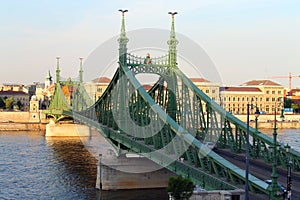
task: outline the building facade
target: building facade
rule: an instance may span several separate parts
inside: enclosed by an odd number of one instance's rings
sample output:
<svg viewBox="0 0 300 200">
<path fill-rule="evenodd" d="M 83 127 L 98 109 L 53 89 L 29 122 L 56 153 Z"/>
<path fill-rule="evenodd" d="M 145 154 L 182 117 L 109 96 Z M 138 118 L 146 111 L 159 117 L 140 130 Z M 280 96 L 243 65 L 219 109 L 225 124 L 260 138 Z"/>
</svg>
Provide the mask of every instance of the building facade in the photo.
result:
<svg viewBox="0 0 300 200">
<path fill-rule="evenodd" d="M 195 85 L 196 86 L 201 90 L 209 97 L 214 101 L 218 103 L 220 103 L 220 85 L 216 83 L 213 83 L 203 78 L 190 78 L 190 79 Z"/>
<path fill-rule="evenodd" d="M 3 99 L 9 98 L 13 98 L 13 105 L 17 105 L 19 101 L 22 105 L 22 107 L 18 109 L 25 111 L 29 111 L 29 97 L 28 93 L 26 93 L 22 91 L 0 91 L 0 97 Z"/>
<path fill-rule="evenodd" d="M 96 101 L 100 98 L 108 86 L 111 81 L 111 79 L 106 77 L 100 77 L 95 79 L 90 82 L 85 83 L 84 86 L 87 92 L 91 98 L 92 99 Z"/>
<path fill-rule="evenodd" d="M 0 91 L 23 91 L 24 87 L 24 85 L 22 84 L 3 84 L 1 85 L 0 86 Z"/>
<path fill-rule="evenodd" d="M 222 87 L 220 92 L 221 96 L 222 104 L 223 108 L 230 112 L 234 114 L 247 114 L 247 104 L 251 104 L 257 106 L 259 110 L 262 114 L 272 114 L 276 112 L 279 113 L 282 111 L 284 104 L 284 86 L 269 80 L 253 80 L 245 83 L 238 87 Z M 251 112 L 255 112 L 254 108 Z"/>
</svg>

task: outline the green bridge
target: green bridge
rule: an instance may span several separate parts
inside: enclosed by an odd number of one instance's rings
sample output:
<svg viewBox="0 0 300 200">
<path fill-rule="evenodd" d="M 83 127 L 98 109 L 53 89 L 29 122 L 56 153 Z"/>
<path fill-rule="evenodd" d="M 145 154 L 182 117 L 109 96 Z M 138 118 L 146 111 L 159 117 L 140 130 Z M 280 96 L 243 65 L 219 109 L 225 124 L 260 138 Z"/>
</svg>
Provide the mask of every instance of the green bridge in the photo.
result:
<svg viewBox="0 0 300 200">
<path fill-rule="evenodd" d="M 125 26 L 124 11 L 122 11 L 122 20 L 121 31 L 119 39 L 119 65 L 109 85 L 103 95 L 93 104 L 83 86 L 82 77 L 82 63 L 81 63 L 79 80 L 75 81 L 68 80 L 62 81 L 59 75 L 60 71 L 58 62 L 56 72 L 56 84 L 55 91 L 49 106 L 45 113 L 58 121 L 64 118 L 70 118 L 96 129 L 121 152 L 135 152 L 176 173 L 190 178 L 194 183 L 209 190 L 216 189 L 229 190 L 243 186 L 248 183 L 249 191 L 257 193 L 263 193 L 270 195 L 270 199 L 282 199 L 282 192 L 277 184 L 276 166 L 286 168 L 288 161 L 292 161 L 292 167 L 295 172 L 300 171 L 300 153 L 294 150 L 286 151 L 286 146 L 269 137 L 253 128 L 249 127 L 250 140 L 249 155 L 265 163 L 273 164 L 273 171 L 271 178 L 273 182 L 269 185 L 250 173 L 247 179 L 245 171 L 226 160 L 203 144 L 208 141 L 215 143 L 218 149 L 227 149 L 234 153 L 246 152 L 247 136 L 247 125 L 231 114 L 225 111 L 220 105 L 213 101 L 190 81 L 188 77 L 177 67 L 177 46 L 178 42 L 175 35 L 174 17 L 175 13 L 171 13 L 172 19 L 170 37 L 167 43 L 169 47 L 168 54 L 157 58 L 151 58 L 147 56 L 143 58 L 127 52 L 127 44 L 129 40 L 126 35 Z M 158 81 L 147 92 L 135 76 L 139 74 L 154 74 L 159 76 Z M 69 93 L 70 98 L 66 98 L 63 87 L 72 87 Z M 276 126 L 274 132 L 276 140 Z"/>
</svg>

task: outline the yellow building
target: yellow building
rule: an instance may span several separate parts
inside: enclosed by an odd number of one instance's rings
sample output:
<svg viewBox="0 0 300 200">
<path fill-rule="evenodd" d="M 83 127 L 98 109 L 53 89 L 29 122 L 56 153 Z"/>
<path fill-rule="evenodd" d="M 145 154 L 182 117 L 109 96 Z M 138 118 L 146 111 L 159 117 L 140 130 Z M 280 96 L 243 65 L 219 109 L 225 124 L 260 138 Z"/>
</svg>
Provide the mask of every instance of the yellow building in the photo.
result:
<svg viewBox="0 0 300 200">
<path fill-rule="evenodd" d="M 247 110 L 247 104 L 251 104 L 256 105 L 259 109 L 261 113 L 269 114 L 273 114 L 276 106 L 276 112 L 280 113 L 283 107 L 284 95 L 284 86 L 269 80 L 253 80 L 245 83 L 238 87 L 222 87 L 220 93 L 222 101 L 222 105 L 226 110 L 235 114 L 246 114 Z M 251 111 L 255 113 L 255 109 Z"/>
<path fill-rule="evenodd" d="M 16 106 L 19 101 L 22 105 L 22 107 L 20 109 L 24 111 L 28 111 L 29 109 L 29 97 L 28 93 L 26 93 L 22 91 L 0 91 L 0 97 L 3 99 L 9 98 L 13 98 L 14 102 L 14 106 L 15 104 Z"/>
<path fill-rule="evenodd" d="M 22 84 L 2 84 L 4 85 L 0 85 L 0 91 L 23 91 L 24 85 Z"/>
<path fill-rule="evenodd" d="M 203 78 L 190 78 L 190 79 L 195 85 L 196 86 L 201 90 L 214 101 L 218 103 L 220 102 L 220 87 L 217 83 L 213 83 Z"/>
<path fill-rule="evenodd" d="M 102 95 L 108 86 L 111 81 L 111 79 L 106 77 L 100 77 L 95 79 L 90 82 L 85 83 L 84 86 L 87 92 L 93 100 L 97 101 Z"/>
</svg>

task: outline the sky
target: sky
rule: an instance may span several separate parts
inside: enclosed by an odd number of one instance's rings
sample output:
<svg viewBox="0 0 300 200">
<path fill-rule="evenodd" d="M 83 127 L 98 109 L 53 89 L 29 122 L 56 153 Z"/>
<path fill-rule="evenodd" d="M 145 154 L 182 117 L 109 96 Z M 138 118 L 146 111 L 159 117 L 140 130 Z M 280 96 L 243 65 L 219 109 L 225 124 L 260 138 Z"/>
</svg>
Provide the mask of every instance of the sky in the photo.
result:
<svg viewBox="0 0 300 200">
<path fill-rule="evenodd" d="M 296 76 L 300 75 L 300 1 L 296 0 L 196 0 L 187 1 L 173 0 L 164 1 L 160 0 L 143 1 L 139 0 L 117 1 L 87 0 L 65 0 L 61 1 L 55 0 L 12 0 L 8 1 L 1 1 L 0 14 L 0 53 L 1 57 L 0 62 L 1 68 L 0 83 L 14 83 L 29 84 L 33 82 L 43 82 L 49 70 L 55 78 L 56 56 L 61 57 L 61 75 L 67 77 L 77 77 L 79 68 L 79 57 L 88 58 L 91 53 L 106 41 L 119 34 L 120 30 L 120 14 L 117 10 L 121 8 L 130 10 L 126 15 L 126 30 L 130 31 L 147 28 L 170 30 L 170 19 L 167 15 L 167 11 L 175 11 L 179 13 L 176 17 L 176 32 L 184 35 L 199 45 L 211 59 L 222 79 L 222 85 L 239 85 L 247 81 L 255 79 L 265 79 L 272 76 L 287 76 L 290 72 Z M 273 78 L 272 80 L 288 87 L 288 78 Z M 293 78 L 293 87 L 300 87 L 300 78 Z M 86 81 L 96 78 L 97 74 L 88 77 L 84 77 Z M 84 72 L 91 70 L 84 68 Z M 129 38 L 131 42 L 135 38 Z"/>
</svg>

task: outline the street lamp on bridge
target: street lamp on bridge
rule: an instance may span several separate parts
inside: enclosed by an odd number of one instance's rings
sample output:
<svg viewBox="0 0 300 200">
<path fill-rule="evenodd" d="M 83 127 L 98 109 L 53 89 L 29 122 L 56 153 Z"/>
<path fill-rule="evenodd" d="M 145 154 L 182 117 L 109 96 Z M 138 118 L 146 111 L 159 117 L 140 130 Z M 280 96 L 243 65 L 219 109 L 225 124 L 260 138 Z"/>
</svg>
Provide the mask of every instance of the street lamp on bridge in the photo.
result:
<svg viewBox="0 0 300 200">
<path fill-rule="evenodd" d="M 292 161 L 290 159 L 289 155 L 289 151 L 291 147 L 288 144 L 284 147 L 286 148 L 287 164 L 287 186 L 285 199 L 290 200 L 291 200 L 292 190 L 292 179 L 291 175 L 292 176 L 291 172 L 292 168 Z"/>
<path fill-rule="evenodd" d="M 249 151 L 250 147 L 249 138 L 249 125 L 250 109 L 253 109 L 253 104 L 251 103 L 250 105 L 248 102 L 247 107 L 247 123 L 246 140 L 246 160 L 245 181 L 245 200 L 249 200 Z M 256 110 L 254 114 L 255 114 L 255 129 L 257 133 L 258 131 L 258 118 L 260 114 L 259 110 L 256 104 Z M 253 136 L 253 146 L 255 146 L 255 140 Z"/>
<path fill-rule="evenodd" d="M 271 148 L 272 152 L 272 172 L 271 176 L 272 182 L 269 186 L 268 188 L 270 192 L 270 199 L 273 200 L 278 200 L 282 199 L 282 194 L 283 196 L 281 189 L 278 184 L 277 179 L 278 179 L 277 168 L 277 152 L 279 148 L 279 146 L 277 143 L 277 129 L 276 125 L 277 121 L 276 116 L 276 108 L 277 110 L 276 103 L 275 103 L 274 122 L 273 140 L 273 144 Z"/>
</svg>

